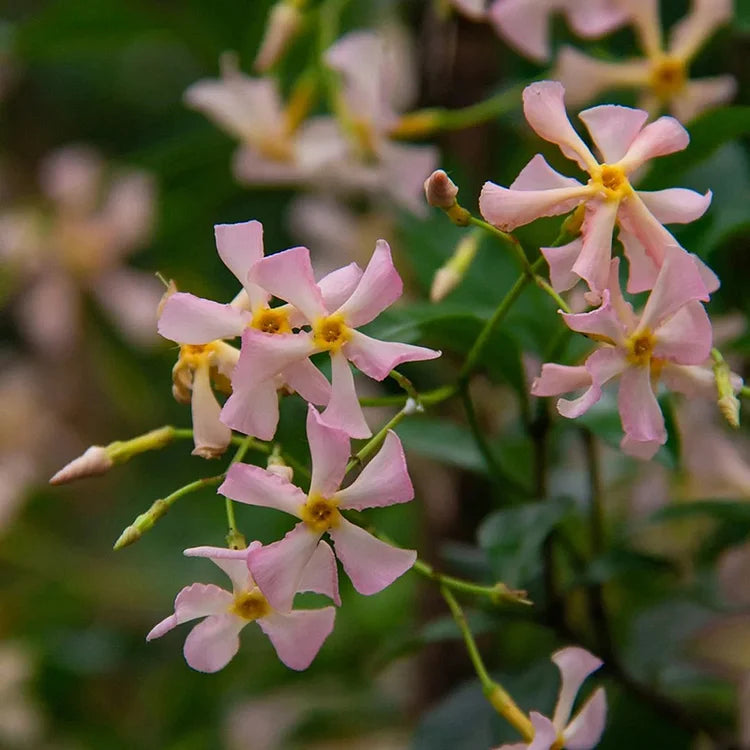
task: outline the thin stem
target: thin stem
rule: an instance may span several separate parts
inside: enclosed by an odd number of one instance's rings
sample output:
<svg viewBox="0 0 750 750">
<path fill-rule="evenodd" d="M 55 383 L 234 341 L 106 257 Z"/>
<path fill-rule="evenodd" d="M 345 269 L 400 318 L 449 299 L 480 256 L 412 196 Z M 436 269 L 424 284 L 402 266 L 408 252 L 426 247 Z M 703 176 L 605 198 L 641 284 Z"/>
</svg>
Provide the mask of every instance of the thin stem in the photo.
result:
<svg viewBox="0 0 750 750">
<path fill-rule="evenodd" d="M 407 404 L 398 412 L 355 454 L 349 462 L 346 467 L 345 473 L 349 473 L 355 467 L 362 464 L 380 445 L 384 440 L 388 432 L 394 428 L 407 416 L 418 410 L 411 406 L 412 402 L 407 402 Z"/>
<path fill-rule="evenodd" d="M 437 404 L 450 398 L 458 392 L 458 388 L 454 384 L 437 388 L 420 394 L 418 399 L 421 404 L 426 406 Z M 359 399 L 360 406 L 368 407 L 397 406 L 401 406 L 405 404 L 409 396 L 402 394 L 379 397 L 363 397 Z"/>
<path fill-rule="evenodd" d="M 530 262 L 519 240 L 512 234 L 503 231 L 489 223 L 472 215 L 469 220 L 469 223 L 491 234 L 509 246 L 514 255 L 519 262 L 523 270 L 531 274 L 533 273 Z"/>
<path fill-rule="evenodd" d="M 228 526 L 228 532 L 226 536 L 226 540 L 229 548 L 234 549 L 244 549 L 247 545 L 246 539 L 237 527 L 236 519 L 233 501 L 230 497 L 225 497 L 225 508 Z M 254 446 L 255 441 L 252 436 L 247 436 L 242 441 L 230 462 L 230 466 L 241 461 L 250 448 Z"/>
</svg>

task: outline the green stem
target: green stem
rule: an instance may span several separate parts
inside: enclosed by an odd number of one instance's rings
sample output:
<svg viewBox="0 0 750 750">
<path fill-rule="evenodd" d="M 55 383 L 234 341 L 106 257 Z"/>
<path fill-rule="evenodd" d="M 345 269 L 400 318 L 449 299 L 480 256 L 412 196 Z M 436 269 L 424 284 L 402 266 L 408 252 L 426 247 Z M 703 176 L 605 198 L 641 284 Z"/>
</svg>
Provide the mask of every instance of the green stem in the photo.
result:
<svg viewBox="0 0 750 750">
<path fill-rule="evenodd" d="M 246 539 L 237 527 L 235 512 L 232 498 L 225 497 L 225 508 L 228 526 L 228 532 L 226 536 L 227 545 L 231 549 L 244 549 L 247 545 Z M 241 461 L 250 448 L 254 447 L 255 441 L 253 437 L 247 436 L 242 441 L 230 462 L 230 466 Z"/>
<path fill-rule="evenodd" d="M 388 432 L 393 429 L 407 416 L 421 409 L 410 405 L 415 402 L 407 402 L 407 404 L 388 421 L 350 460 L 346 467 L 345 473 L 349 473 L 355 467 L 362 464 L 380 445 L 384 440 Z"/>
<path fill-rule="evenodd" d="M 458 388 L 454 385 L 444 386 L 419 394 L 418 401 L 425 406 L 437 404 L 450 398 L 458 392 Z M 403 406 L 410 397 L 406 395 L 400 394 L 381 397 L 363 397 L 359 399 L 360 405 L 366 407 Z"/>
<path fill-rule="evenodd" d="M 519 262 L 523 270 L 530 274 L 534 274 L 526 254 L 519 240 L 512 234 L 503 231 L 489 223 L 472 215 L 469 220 L 469 223 L 491 234 L 509 246 L 514 255 Z"/>
</svg>

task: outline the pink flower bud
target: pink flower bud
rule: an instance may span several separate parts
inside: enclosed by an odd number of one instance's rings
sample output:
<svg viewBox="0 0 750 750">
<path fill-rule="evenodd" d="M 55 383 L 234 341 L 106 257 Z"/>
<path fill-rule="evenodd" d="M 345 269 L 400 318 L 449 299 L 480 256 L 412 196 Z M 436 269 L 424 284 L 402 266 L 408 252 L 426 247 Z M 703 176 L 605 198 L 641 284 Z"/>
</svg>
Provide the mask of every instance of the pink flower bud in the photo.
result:
<svg viewBox="0 0 750 750">
<path fill-rule="evenodd" d="M 260 48 L 254 62 L 254 69 L 259 72 L 266 72 L 281 58 L 300 26 L 302 15 L 294 3 L 282 1 L 275 4 L 271 10 L 268 22 Z"/>
<path fill-rule="evenodd" d="M 54 485 L 63 484 L 77 479 L 100 475 L 105 473 L 112 467 L 113 462 L 106 449 L 101 446 L 91 446 L 80 456 L 70 462 L 56 473 L 48 482 Z"/>
<path fill-rule="evenodd" d="M 458 188 L 443 170 L 435 170 L 427 179 L 424 184 L 425 193 L 428 204 L 434 207 L 445 209 L 449 209 L 455 205 L 458 192 Z"/>
</svg>

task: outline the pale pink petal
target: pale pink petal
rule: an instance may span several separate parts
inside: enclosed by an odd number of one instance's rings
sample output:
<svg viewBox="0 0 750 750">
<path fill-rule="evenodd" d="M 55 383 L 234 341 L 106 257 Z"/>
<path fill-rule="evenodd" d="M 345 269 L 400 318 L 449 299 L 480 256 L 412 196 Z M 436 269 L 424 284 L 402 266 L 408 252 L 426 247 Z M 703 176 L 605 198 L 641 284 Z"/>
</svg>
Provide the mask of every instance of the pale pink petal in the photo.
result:
<svg viewBox="0 0 750 750">
<path fill-rule="evenodd" d="M 480 212 L 485 219 L 494 225 L 506 231 L 511 231 L 540 217 L 561 215 L 569 212 L 584 200 L 592 192 L 588 186 L 580 185 L 576 187 L 539 190 L 515 190 L 502 187 L 491 182 L 485 182 L 480 193 L 479 204 Z"/>
<path fill-rule="evenodd" d="M 424 200 L 424 182 L 435 170 L 439 165 L 439 151 L 435 146 L 403 144 L 389 140 L 382 142 L 379 148 L 380 164 L 378 171 L 380 187 L 375 188 L 376 195 L 382 191 L 387 191 L 394 203 L 419 216 L 425 216 L 428 210 Z"/>
<path fill-rule="evenodd" d="M 688 132 L 674 117 L 663 116 L 643 128 L 630 146 L 619 164 L 627 173 L 631 173 L 651 159 L 683 150 L 687 147 L 690 139 Z"/>
<path fill-rule="evenodd" d="M 249 146 L 244 145 L 237 149 L 232 158 L 232 171 L 235 178 L 240 184 L 249 185 L 271 185 L 275 187 L 300 184 L 312 178 L 311 169 L 297 160 L 291 161 L 274 159 Z"/>
<path fill-rule="evenodd" d="M 372 378 L 379 381 L 383 380 L 395 367 L 404 362 L 422 361 L 437 358 L 442 353 L 425 347 L 394 342 L 385 342 L 370 337 L 357 331 L 353 331 L 350 339 L 342 349 L 346 357 L 360 370 Z"/>
<path fill-rule="evenodd" d="M 609 297 L 612 307 L 616 313 L 618 318 L 623 325 L 626 331 L 633 330 L 637 322 L 632 305 L 624 299 L 620 284 L 619 274 L 620 258 L 613 258 L 610 264 L 610 273 L 607 288 L 609 292 Z"/>
<path fill-rule="evenodd" d="M 646 366 L 630 366 L 623 371 L 621 376 L 618 397 L 618 407 L 624 431 L 632 441 L 656 441 L 662 444 L 666 441 L 667 436 L 664 424 L 664 420 L 651 383 L 650 368 Z"/>
<path fill-rule="evenodd" d="M 305 401 L 319 405 L 326 405 L 330 399 L 331 387 L 327 379 L 309 359 L 305 358 L 288 366 L 280 373 L 284 382 L 301 396 Z"/>
<path fill-rule="evenodd" d="M 193 628 L 185 640 L 183 651 L 187 663 L 195 670 L 207 673 L 217 672 L 227 665 L 239 649 L 239 633 L 248 621 L 232 614 L 227 613 L 210 616 Z"/>
<path fill-rule="evenodd" d="M 574 718 L 565 729 L 563 735 L 565 741 L 564 745 L 567 750 L 590 750 L 597 746 L 605 729 L 607 708 L 606 696 L 604 688 L 600 687 L 592 694 Z"/>
<path fill-rule="evenodd" d="M 374 594 L 384 589 L 413 566 L 417 556 L 415 551 L 398 548 L 379 540 L 363 529 L 351 523 L 342 517 L 338 526 L 331 528 L 328 532 L 334 543 L 336 555 L 341 562 L 355 589 L 360 593 L 366 595 Z"/>
<path fill-rule="evenodd" d="M 582 249 L 572 268 L 573 272 L 586 281 L 592 291 L 599 292 L 606 287 L 609 275 L 612 246 L 612 239 L 618 208 L 618 202 L 607 200 L 591 200 L 586 205 L 584 221 L 582 227 Z"/>
<path fill-rule="evenodd" d="M 180 624 L 196 618 L 223 613 L 231 604 L 233 599 L 231 594 L 225 590 L 212 584 L 196 583 L 182 589 L 176 597 L 174 607 L 174 614 L 162 621 L 151 630 L 147 636 L 148 641 L 160 637 L 173 628 Z"/>
<path fill-rule="evenodd" d="M 211 386 L 209 364 L 205 360 L 196 369 L 193 377 L 191 401 L 194 447 L 192 454 L 207 458 L 214 458 L 223 454 L 230 443 L 231 437 L 231 430 L 219 420 L 221 409 Z"/>
<path fill-rule="evenodd" d="M 306 425 L 307 434 L 312 460 L 312 473 L 310 487 L 310 495 L 319 495 L 325 498 L 331 498 L 339 488 L 344 477 L 346 468 L 350 455 L 350 443 L 348 435 L 341 430 L 332 427 L 325 423 L 318 411 L 309 404 Z"/>
<path fill-rule="evenodd" d="M 232 582 L 234 592 L 244 591 L 252 588 L 252 584 L 247 566 L 247 551 L 255 546 L 260 546 L 260 542 L 253 542 L 248 549 L 230 549 L 221 547 L 203 546 L 185 549 L 183 554 L 188 557 L 200 557 L 209 559 L 226 573 Z"/>
<path fill-rule="evenodd" d="M 589 389 L 576 399 L 559 399 L 557 403 L 558 413 L 567 418 L 577 418 L 584 413 L 601 398 L 603 385 L 626 369 L 627 363 L 624 355 L 619 349 L 607 347 L 595 351 L 587 359 L 585 366 L 591 377 Z"/>
<path fill-rule="evenodd" d="M 276 383 L 271 378 L 251 387 L 246 387 L 238 381 L 231 395 L 224 404 L 220 414 L 221 422 L 231 428 L 246 435 L 256 437 L 262 440 L 271 440 L 275 434 L 279 418 L 279 409 Z"/>
<path fill-rule="evenodd" d="M 549 31 L 549 10 L 547 3 L 536 0 L 495 0 L 487 12 L 488 19 L 500 36 L 523 55 L 539 62 L 545 62 L 550 57 Z"/>
<path fill-rule="evenodd" d="M 660 268 L 664 260 L 667 247 L 677 247 L 678 243 L 671 233 L 653 216 L 640 198 L 636 191 L 621 201 L 618 216 L 618 222 L 625 231 L 635 236 L 655 265 Z"/>
<path fill-rule="evenodd" d="M 167 339 L 183 344 L 205 344 L 220 338 L 231 338 L 241 335 L 248 320 L 248 314 L 229 305 L 197 297 L 189 293 L 177 292 L 167 299 L 158 322 L 158 333 Z"/>
<path fill-rule="evenodd" d="M 626 7 L 632 24 L 635 28 L 642 50 L 648 58 L 654 59 L 663 55 L 662 44 L 662 30 L 659 11 L 659 0 L 629 0 L 626 5 L 623 1 L 623 6 Z"/>
<path fill-rule="evenodd" d="M 86 146 L 73 145 L 57 149 L 44 159 L 41 165 L 39 178 L 41 187 L 46 196 L 65 207 L 82 213 L 94 210 L 101 185 L 104 161 L 99 153 Z"/>
<path fill-rule="evenodd" d="M 287 614 L 277 612 L 257 620 L 258 625 L 269 638 L 279 658 L 287 667 L 297 670 L 304 670 L 309 666 L 333 629 L 335 617 L 335 609 L 329 606 L 321 609 L 292 611 Z"/>
<path fill-rule="evenodd" d="M 534 736 L 532 741 L 528 746 L 528 750 L 551 750 L 557 740 L 557 731 L 551 721 L 546 717 L 537 712 L 532 711 L 529 715 L 534 729 Z"/>
<path fill-rule="evenodd" d="M 639 441 L 626 434 L 625 434 L 620 442 L 620 447 L 624 454 L 642 460 L 650 460 L 658 451 L 664 441 L 660 439 Z"/>
<path fill-rule="evenodd" d="M 705 285 L 692 257 L 680 248 L 670 248 L 642 314 L 639 327 L 655 331 L 663 321 L 689 302 L 694 300 L 709 301 Z"/>
<path fill-rule="evenodd" d="M 672 114 L 682 122 L 689 122 L 703 112 L 728 102 L 733 98 L 737 90 L 737 82 L 734 77 L 727 75 L 713 77 L 687 81 L 680 93 L 671 100 L 670 105 Z"/>
<path fill-rule="evenodd" d="M 584 388 L 588 388 L 592 381 L 591 375 L 584 365 L 570 366 L 553 363 L 544 363 L 542 368 L 540 376 L 534 379 L 531 388 L 531 394 L 538 397 L 553 396 Z"/>
<path fill-rule="evenodd" d="M 550 279 L 553 289 L 558 292 L 566 291 L 572 288 L 581 278 L 573 272 L 572 268 L 581 251 L 583 240 L 579 237 L 568 244 L 556 247 L 541 247 L 540 251 L 549 265 L 550 273 Z"/>
<path fill-rule="evenodd" d="M 623 324 L 611 302 L 610 290 L 604 289 L 601 306 L 589 312 L 573 314 L 561 313 L 562 318 L 571 330 L 586 334 L 593 334 L 599 337 L 604 337 L 615 344 L 624 342 L 625 331 Z"/>
<path fill-rule="evenodd" d="M 331 397 L 322 417 L 326 425 L 345 431 L 351 438 L 366 438 L 372 434 L 360 407 L 354 383 L 354 379 L 347 360 L 343 353 L 339 352 L 331 355 L 332 369 L 332 382 Z"/>
<path fill-rule="evenodd" d="M 310 591 L 322 594 L 332 599 L 338 606 L 342 605 L 339 593 L 337 565 L 333 551 L 327 543 L 321 540 L 318 544 L 313 554 L 303 572 L 297 591 L 301 592 Z"/>
<path fill-rule="evenodd" d="M 331 310 L 337 310 L 354 292 L 362 276 L 363 272 L 356 262 L 352 262 L 327 274 L 318 281 L 318 286 L 320 290 L 326 309 Z"/>
<path fill-rule="evenodd" d="M 682 393 L 690 398 L 704 398 L 713 400 L 717 398 L 715 377 L 713 371 L 709 367 L 692 365 L 684 365 L 667 362 L 661 372 L 661 380 L 670 390 Z"/>
<path fill-rule="evenodd" d="M 580 187 L 581 183 L 573 178 L 566 177 L 555 170 L 550 166 L 541 154 L 536 154 L 526 165 L 508 188 L 512 190 L 534 191 Z"/>
<path fill-rule="evenodd" d="M 729 21 L 733 15 L 733 0 L 692 0 L 690 13 L 685 16 L 672 27 L 669 37 L 669 54 L 684 59 L 690 60 L 710 37 L 718 27 Z"/>
<path fill-rule="evenodd" d="M 712 194 L 710 190 L 704 195 L 692 190 L 680 188 L 672 188 L 663 190 L 650 192 L 644 191 L 638 191 L 638 195 L 653 216 L 662 224 L 678 223 L 682 224 L 691 222 L 701 217 L 707 211 L 712 199 Z"/>
<path fill-rule="evenodd" d="M 409 476 L 403 449 L 401 442 L 393 431 L 389 431 L 379 452 L 365 467 L 354 482 L 336 495 L 340 508 L 360 510 L 373 507 L 381 507 L 410 501 L 414 496 L 414 490 Z"/>
<path fill-rule="evenodd" d="M 278 509 L 299 518 L 301 508 L 306 501 L 306 495 L 297 487 L 289 482 L 284 481 L 281 477 L 257 466 L 241 463 L 235 463 L 229 467 L 226 478 L 216 492 L 236 501 L 256 506 Z"/>
<path fill-rule="evenodd" d="M 575 161 L 584 170 L 590 172 L 597 166 L 597 161 L 571 125 L 565 109 L 564 98 L 565 89 L 558 81 L 540 81 L 527 86 L 523 93 L 524 114 L 531 127 L 544 139 L 557 145 L 566 157 Z"/>
<path fill-rule="evenodd" d="M 295 306 L 311 323 L 328 314 L 320 291 L 315 281 L 309 251 L 303 247 L 296 247 L 266 257 L 253 266 L 249 274 L 249 279 L 275 296 Z"/>
<path fill-rule="evenodd" d="M 587 38 L 596 38 L 614 30 L 628 21 L 628 12 L 626 7 L 616 0 L 588 0 L 584 4 L 579 0 L 567 0 L 564 5 L 568 19 L 573 30 L 580 36 Z"/>
<path fill-rule="evenodd" d="M 656 341 L 653 351 L 653 357 L 669 359 L 678 363 L 688 365 L 696 365 L 701 364 L 709 357 L 712 346 L 712 330 L 711 323 L 703 306 L 697 302 L 689 302 L 680 309 L 658 328 Z"/>
<path fill-rule="evenodd" d="M 371 321 L 402 295 L 403 283 L 393 264 L 390 247 L 386 241 L 381 239 L 377 241 L 375 250 L 353 294 L 335 311 L 344 316 L 348 325 L 356 328 Z"/>
<path fill-rule="evenodd" d="M 628 261 L 629 274 L 626 288 L 628 293 L 636 294 L 653 288 L 659 269 L 636 236 L 620 227 L 618 238 L 622 245 Z"/>
<path fill-rule="evenodd" d="M 263 235 L 263 227 L 259 221 L 252 220 L 240 223 L 215 225 L 214 230 L 217 249 L 219 256 L 227 267 L 241 283 L 247 294 L 250 301 L 250 305 L 253 310 L 267 305 L 270 295 L 258 286 L 249 282 L 248 273 L 251 267 L 264 256 Z"/>
<path fill-rule="evenodd" d="M 279 541 L 248 553 L 248 565 L 251 575 L 266 598 L 274 609 L 286 612 L 291 609 L 295 594 L 299 590 L 305 569 L 313 555 L 322 534 L 311 531 L 305 523 L 299 523 Z"/>
<path fill-rule="evenodd" d="M 582 684 L 587 677 L 602 666 L 603 662 L 583 648 L 572 646 L 561 649 L 550 657 L 560 671 L 561 677 L 561 683 L 552 723 L 558 732 L 562 732 L 571 715 L 573 704 Z"/>
<path fill-rule="evenodd" d="M 715 273 L 703 260 L 693 253 L 689 254 L 696 266 L 706 288 L 707 293 L 711 294 L 718 290 L 720 286 L 720 281 L 718 277 Z"/>
<path fill-rule="evenodd" d="M 642 110 L 618 105 L 602 105 L 580 112 L 579 117 L 584 123 L 595 145 L 603 157 L 602 161 L 606 163 L 615 163 L 623 157 L 648 119 L 649 113 Z"/>
<path fill-rule="evenodd" d="M 101 216 L 116 240 L 118 254 L 122 257 L 137 247 L 145 244 L 150 238 L 153 226 L 156 190 L 153 178 L 146 173 L 129 171 L 115 178 L 110 185 L 106 200 L 101 210 Z"/>
</svg>

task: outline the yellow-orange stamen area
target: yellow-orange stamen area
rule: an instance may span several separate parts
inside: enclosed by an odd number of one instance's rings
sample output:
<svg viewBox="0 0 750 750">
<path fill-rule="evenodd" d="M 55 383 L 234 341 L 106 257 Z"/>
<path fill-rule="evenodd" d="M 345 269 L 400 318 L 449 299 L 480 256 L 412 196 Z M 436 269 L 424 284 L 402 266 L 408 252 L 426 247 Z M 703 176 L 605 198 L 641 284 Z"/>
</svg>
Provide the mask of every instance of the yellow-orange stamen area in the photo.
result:
<svg viewBox="0 0 750 750">
<path fill-rule="evenodd" d="M 234 601 L 230 607 L 229 612 L 249 621 L 253 621 L 266 616 L 270 614 L 272 610 L 266 599 L 257 587 L 251 590 L 242 592 L 235 595 Z"/>
<path fill-rule="evenodd" d="M 317 348 L 330 351 L 338 351 L 351 337 L 351 329 L 345 324 L 343 316 L 338 314 L 334 314 L 318 320 L 313 327 L 314 342 Z"/>
<path fill-rule="evenodd" d="M 251 327 L 266 333 L 277 334 L 290 333 L 292 329 L 289 320 L 287 311 L 280 308 L 266 308 L 255 313 L 250 323 Z"/>
<path fill-rule="evenodd" d="M 628 361 L 633 365 L 642 366 L 648 365 L 651 359 L 654 346 L 656 342 L 653 334 L 648 329 L 634 333 L 626 340 L 627 356 Z"/>
<path fill-rule="evenodd" d="M 680 92 L 684 87 L 687 77 L 686 65 L 681 59 L 670 57 L 664 57 L 654 63 L 650 72 L 649 84 L 654 94 L 663 101 L 669 99 Z"/>
<path fill-rule="evenodd" d="M 198 367 L 204 358 L 210 358 L 216 351 L 217 347 L 215 341 L 210 343 L 199 345 L 184 344 L 180 346 L 179 363 L 190 368 L 194 369 Z"/>
<path fill-rule="evenodd" d="M 341 517 L 335 500 L 322 497 L 318 495 L 310 495 L 305 503 L 301 508 L 300 514 L 302 519 L 309 528 L 317 533 L 322 533 L 339 525 Z"/>
<path fill-rule="evenodd" d="M 607 200 L 620 200 L 628 195 L 632 189 L 624 170 L 616 165 L 604 164 L 592 173 L 592 178 L 589 184 L 595 186 L 603 193 Z"/>
</svg>

